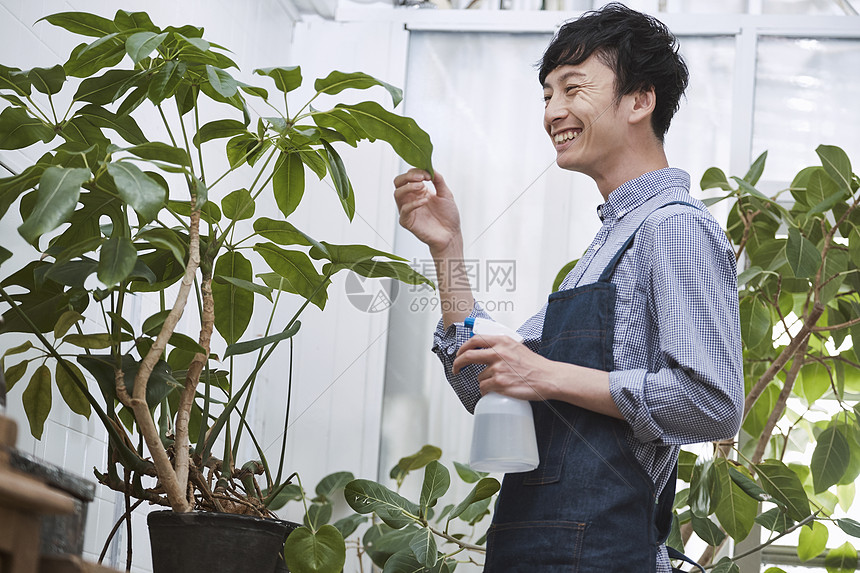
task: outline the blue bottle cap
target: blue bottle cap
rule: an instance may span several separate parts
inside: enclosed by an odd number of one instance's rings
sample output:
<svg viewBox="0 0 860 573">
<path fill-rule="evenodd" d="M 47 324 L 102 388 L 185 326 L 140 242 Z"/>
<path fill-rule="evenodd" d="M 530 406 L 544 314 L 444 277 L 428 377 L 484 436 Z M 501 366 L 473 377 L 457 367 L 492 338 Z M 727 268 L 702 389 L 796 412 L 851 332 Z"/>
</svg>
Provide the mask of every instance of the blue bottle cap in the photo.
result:
<svg viewBox="0 0 860 573">
<path fill-rule="evenodd" d="M 475 317 L 466 317 L 464 320 L 464 326 L 468 328 L 470 331 L 470 337 L 475 335 L 474 334 L 473 329 L 475 322 Z"/>
</svg>

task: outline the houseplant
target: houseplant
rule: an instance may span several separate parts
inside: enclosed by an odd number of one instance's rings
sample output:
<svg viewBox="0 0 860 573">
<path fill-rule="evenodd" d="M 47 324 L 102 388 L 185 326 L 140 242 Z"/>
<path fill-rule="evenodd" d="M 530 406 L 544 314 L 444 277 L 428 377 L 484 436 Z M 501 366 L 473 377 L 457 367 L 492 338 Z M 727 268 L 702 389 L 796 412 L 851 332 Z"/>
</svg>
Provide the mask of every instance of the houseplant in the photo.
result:
<svg viewBox="0 0 860 573">
<path fill-rule="evenodd" d="M 705 204 L 732 201 L 726 232 L 734 247 L 740 272 L 738 280 L 746 391 L 743 423 L 738 442 L 715 443 L 707 454 L 681 450 L 673 529 L 667 544 L 681 550 L 694 534 L 708 545 L 698 562 L 713 565 L 712 572 L 738 572 L 735 560 L 761 550 L 791 532 L 800 530 L 796 554 L 804 562 L 820 556 L 829 571 L 855 571 L 858 553 L 851 541 L 828 547 L 829 533 L 835 530 L 860 538 L 860 523 L 852 518 L 834 516 L 838 509 L 849 513 L 855 496 L 855 482 L 860 472 L 860 289 L 860 182 L 846 153 L 838 147 L 822 145 L 815 149 L 821 164 L 800 169 L 786 189 L 769 196 L 756 188 L 765 167 L 767 153 L 760 155 L 743 177 L 728 177 L 718 168 L 707 169 L 701 180 L 702 189 L 717 192 Z M 728 557 L 714 558 L 731 537 L 737 544 L 759 533 L 759 527 L 770 533 L 762 543 L 755 537 L 750 549 Z"/>
<path fill-rule="evenodd" d="M 280 344 L 300 330 L 299 316 L 310 303 L 324 309 L 331 276 L 346 269 L 368 278 L 387 277 L 415 284 L 429 282 L 397 256 L 363 245 L 336 245 L 314 239 L 287 221 L 302 201 L 307 168 L 321 179 L 328 177 L 347 218 L 354 218 L 356 196 L 336 146 L 383 139 L 408 163 L 430 170 L 431 141 L 413 120 L 396 115 L 373 101 L 316 109 L 310 105 L 348 89 L 384 88 L 396 106 L 402 98 L 400 90 L 366 74 L 334 72 L 314 82 L 314 96 L 301 107 L 287 107 L 303 80 L 299 66 L 255 69 L 268 88 L 238 82 L 228 70 L 236 67 L 224 48 L 203 38 L 203 29 L 192 26 L 158 28 L 145 13 L 120 11 L 111 19 L 77 11 L 46 16 L 47 22 L 86 37 L 62 65 L 28 70 L 0 66 L 0 96 L 9 104 L 0 113 L 0 149 L 24 149 L 37 144 L 45 152 L 19 174 L 0 180 L 0 218 L 20 199 L 20 233 L 35 249 L 32 260 L 21 269 L 4 269 L 0 292 L 5 308 L 0 336 L 25 336 L 25 342 L 6 350 L 1 361 L 10 391 L 20 391 L 33 436 L 39 438 L 50 409 L 51 386 L 55 383 L 75 414 L 96 415 L 109 434 L 108 468 L 95 474 L 101 484 L 181 514 L 195 509 L 266 516 L 277 499 L 296 494 L 281 464 L 269 464 L 244 417 L 258 372 Z M 295 570 L 316 569 L 319 543 L 343 544 L 330 528 L 320 528 L 306 538 L 308 551 L 293 559 Z M 284 328 L 271 330 L 274 311 L 282 297 L 295 296 L 302 302 Z M 265 337 L 241 340 L 253 313 L 261 313 L 260 301 L 271 316 Z M 157 296 L 159 312 L 137 317 L 129 309 L 132 297 Z M 244 463 L 236 459 L 241 439 L 252 439 L 260 457 Z M 257 357 L 249 371 L 232 369 L 233 357 L 254 352 Z M 212 173 L 212 152 L 228 159 L 224 173 Z M 265 200 L 277 206 L 277 212 L 260 214 L 254 208 Z M 194 317 L 186 333 L 177 327 L 183 314 Z M 270 115 L 253 117 L 247 98 Z M 241 189 L 224 187 L 241 176 Z M 0 264 L 12 254 L 0 247 Z"/>
</svg>

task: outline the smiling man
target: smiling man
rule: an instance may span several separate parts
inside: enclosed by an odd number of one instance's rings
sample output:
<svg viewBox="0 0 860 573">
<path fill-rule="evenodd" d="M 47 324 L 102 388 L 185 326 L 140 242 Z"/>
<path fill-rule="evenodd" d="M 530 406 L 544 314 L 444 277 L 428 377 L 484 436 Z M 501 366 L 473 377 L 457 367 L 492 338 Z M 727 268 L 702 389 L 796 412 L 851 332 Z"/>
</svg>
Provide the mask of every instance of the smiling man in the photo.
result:
<svg viewBox="0 0 860 573">
<path fill-rule="evenodd" d="M 539 74 L 545 101 L 544 125 L 562 168 L 583 173 L 594 179 L 604 200 L 598 211 L 603 224 L 588 250 L 543 308 L 518 329 L 525 340 L 521 345 L 506 337 L 470 336 L 463 323 L 466 316 L 489 317 L 461 287 L 466 276 L 452 276 L 464 257 L 459 215 L 451 191 L 437 171 L 433 179 L 435 194 L 425 186 L 430 174 L 414 169 L 394 179 L 401 224 L 428 245 L 435 262 L 443 315 L 435 335 L 433 351 L 440 357 L 450 382 L 469 412 L 482 395 L 490 391 L 532 401 L 541 465 L 531 472 L 506 474 L 488 537 L 485 572 L 669 572 L 671 567 L 665 542 L 671 522 L 679 445 L 730 438 L 738 431 L 743 399 L 743 380 L 735 258 L 723 231 L 701 202 L 689 196 L 690 175 L 669 166 L 662 142 L 688 81 L 688 73 L 673 35 L 657 20 L 615 3 L 563 25 L 544 53 Z"/>
</svg>

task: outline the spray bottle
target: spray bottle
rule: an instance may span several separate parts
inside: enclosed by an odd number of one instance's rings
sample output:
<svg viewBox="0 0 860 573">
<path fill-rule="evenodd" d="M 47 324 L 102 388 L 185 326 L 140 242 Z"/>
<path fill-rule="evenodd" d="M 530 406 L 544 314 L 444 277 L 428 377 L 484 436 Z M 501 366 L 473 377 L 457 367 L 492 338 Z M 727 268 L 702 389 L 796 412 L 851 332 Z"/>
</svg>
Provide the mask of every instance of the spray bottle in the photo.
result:
<svg viewBox="0 0 860 573">
<path fill-rule="evenodd" d="M 528 401 L 517 399 L 491 392 L 483 396 L 478 402 L 474 411 L 475 418 L 471 452 L 470 467 L 479 471 L 514 473 L 533 470 L 538 466 L 539 460 L 533 418 L 532 409 Z M 520 343 L 524 340 L 515 330 L 488 319 L 469 317 L 464 320 L 464 325 L 471 330 L 472 335 L 505 335 Z"/>
</svg>

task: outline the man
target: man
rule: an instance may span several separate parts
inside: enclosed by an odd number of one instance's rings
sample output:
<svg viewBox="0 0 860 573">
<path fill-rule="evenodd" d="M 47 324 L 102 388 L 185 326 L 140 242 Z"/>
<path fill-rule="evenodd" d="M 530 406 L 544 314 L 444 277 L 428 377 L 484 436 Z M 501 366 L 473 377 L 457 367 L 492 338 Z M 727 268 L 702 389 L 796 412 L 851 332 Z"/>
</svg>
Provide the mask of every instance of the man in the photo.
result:
<svg viewBox="0 0 860 573">
<path fill-rule="evenodd" d="M 485 572 L 669 572 L 670 562 L 664 543 L 669 530 L 679 445 L 734 437 L 739 427 L 744 395 L 735 260 L 725 234 L 700 202 L 689 195 L 690 176 L 668 166 L 662 140 L 687 84 L 688 73 L 672 34 L 659 21 L 615 3 L 562 26 L 543 56 L 539 76 L 545 100 L 544 126 L 557 152 L 557 165 L 592 177 L 605 201 L 597 211 L 604 224 L 585 254 L 544 307 L 518 330 L 526 340 L 520 345 L 506 337 L 470 337 L 462 322 L 468 316 L 488 316 L 462 288 L 464 276 L 451 276 L 464 256 L 459 216 L 451 191 L 438 173 L 432 179 L 436 193 L 425 188 L 430 174 L 414 169 L 394 179 L 401 224 L 428 245 L 435 262 L 443 315 L 433 343 L 454 389 L 470 412 L 481 395 L 491 391 L 532 401 L 541 465 L 531 472 L 506 475 L 489 533 Z"/>
</svg>

